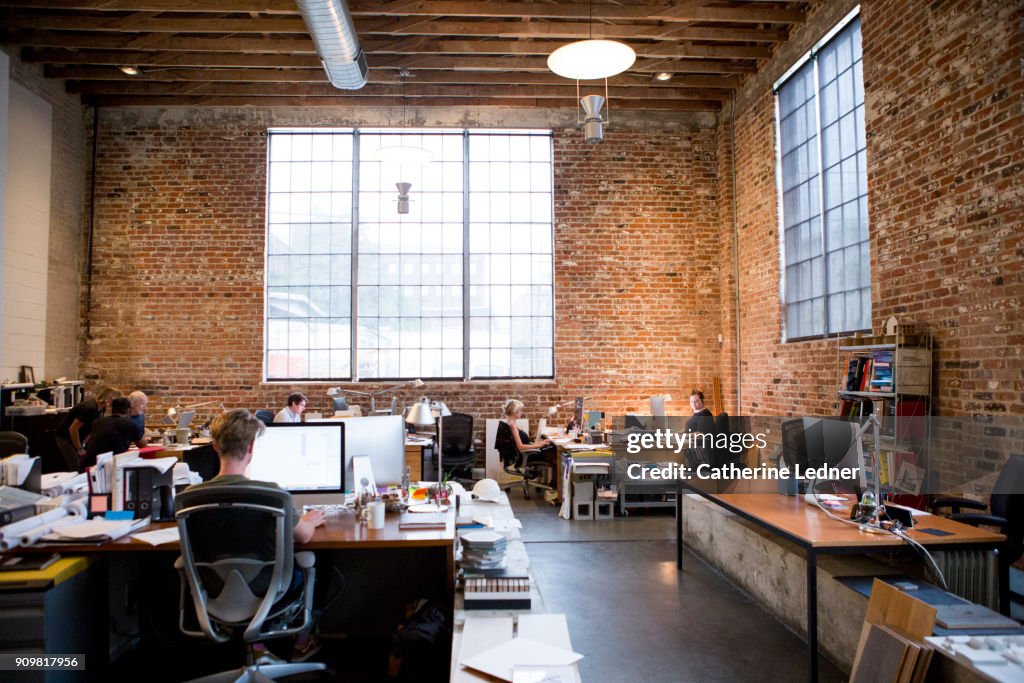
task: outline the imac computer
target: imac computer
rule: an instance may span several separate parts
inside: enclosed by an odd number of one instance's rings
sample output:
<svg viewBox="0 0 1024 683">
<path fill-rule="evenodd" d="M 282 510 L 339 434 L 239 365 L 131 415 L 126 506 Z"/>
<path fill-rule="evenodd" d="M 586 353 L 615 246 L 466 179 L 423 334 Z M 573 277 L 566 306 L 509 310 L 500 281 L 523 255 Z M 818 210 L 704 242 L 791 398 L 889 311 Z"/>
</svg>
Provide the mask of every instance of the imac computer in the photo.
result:
<svg viewBox="0 0 1024 683">
<path fill-rule="evenodd" d="M 834 492 L 825 488 L 837 484 L 858 494 L 860 489 L 864 484 L 863 468 L 858 455 L 857 423 L 843 419 L 813 418 L 803 418 L 806 446 L 806 463 L 800 463 L 801 467 L 818 469 L 823 466 L 845 468 L 860 467 L 857 481 L 836 482 L 824 481 L 815 482 L 819 492 Z"/>
<path fill-rule="evenodd" d="M 257 438 L 247 475 L 253 480 L 273 482 L 292 493 L 295 505 L 314 504 L 339 504 L 344 502 L 345 482 L 345 426 L 341 421 L 304 424 L 276 423 L 268 426 L 261 437 Z"/>
<path fill-rule="evenodd" d="M 354 478 L 352 463 L 353 457 L 363 455 L 369 457 L 374 480 L 378 487 L 393 486 L 401 483 L 405 468 L 405 424 L 401 415 L 385 415 L 347 418 L 334 421 L 345 423 L 345 464 L 346 488 L 350 491 L 355 490 L 359 483 Z"/>
</svg>

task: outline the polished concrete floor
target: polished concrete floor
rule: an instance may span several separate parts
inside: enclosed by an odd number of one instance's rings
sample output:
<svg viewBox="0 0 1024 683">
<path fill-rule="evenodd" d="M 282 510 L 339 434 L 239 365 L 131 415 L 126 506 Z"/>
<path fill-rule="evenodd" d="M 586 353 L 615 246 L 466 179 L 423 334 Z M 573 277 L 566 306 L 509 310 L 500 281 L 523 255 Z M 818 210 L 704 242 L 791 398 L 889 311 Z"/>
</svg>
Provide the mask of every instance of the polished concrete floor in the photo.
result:
<svg viewBox="0 0 1024 683">
<path fill-rule="evenodd" d="M 631 516 L 602 521 L 568 521 L 558 518 L 556 509 L 538 499 L 525 501 L 517 488 L 509 494 L 523 529 L 522 533 L 538 586 L 549 612 L 566 614 L 574 649 L 585 656 L 579 665 L 583 681 L 603 683 L 627 682 L 744 681 L 799 681 L 807 679 L 805 643 L 693 553 L 685 551 L 683 572 L 677 572 L 674 519 L 669 510 L 632 512 Z M 823 682 L 847 680 L 835 667 L 822 657 L 818 675 Z"/>
</svg>

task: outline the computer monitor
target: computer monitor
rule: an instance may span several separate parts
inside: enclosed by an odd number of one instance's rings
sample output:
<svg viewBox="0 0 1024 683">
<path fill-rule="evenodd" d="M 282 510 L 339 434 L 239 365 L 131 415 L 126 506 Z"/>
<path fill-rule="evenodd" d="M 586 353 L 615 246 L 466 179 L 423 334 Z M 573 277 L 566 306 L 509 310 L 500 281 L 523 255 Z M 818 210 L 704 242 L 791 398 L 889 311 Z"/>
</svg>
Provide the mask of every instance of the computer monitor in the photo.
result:
<svg viewBox="0 0 1024 683">
<path fill-rule="evenodd" d="M 323 500 L 318 502 L 343 502 L 345 487 L 345 425 L 339 421 L 307 424 L 295 423 L 276 423 L 268 425 L 263 435 L 256 440 L 252 459 L 247 474 L 253 480 L 273 482 L 294 494 L 313 494 L 330 496 L 339 500 Z M 304 500 L 300 502 L 317 502 Z"/>
<path fill-rule="evenodd" d="M 347 491 L 353 491 L 358 483 L 354 479 L 352 457 L 359 455 L 369 456 L 374 479 L 378 487 L 397 485 L 401 483 L 405 467 L 405 423 L 400 415 L 343 418 L 337 421 L 346 424 L 345 441 Z"/>
<path fill-rule="evenodd" d="M 332 397 L 333 409 L 336 413 L 337 412 L 349 410 L 349 406 L 346 397 L 337 396 L 339 397 Z"/>
<path fill-rule="evenodd" d="M 837 482 L 848 488 L 858 488 L 863 485 L 863 468 L 858 456 L 857 423 L 843 419 L 803 418 L 806 449 L 806 463 L 800 463 L 803 468 L 819 468 L 823 466 L 843 468 L 861 467 L 858 481 Z"/>
<path fill-rule="evenodd" d="M 665 396 L 652 396 L 650 399 L 651 415 L 655 417 L 665 417 Z"/>
<path fill-rule="evenodd" d="M 589 429 L 593 430 L 597 428 L 604 416 L 604 413 L 600 411 L 586 411 L 585 416 L 587 423 Z"/>
<path fill-rule="evenodd" d="M 179 413 L 176 428 L 179 429 L 188 429 L 195 415 L 194 411 L 183 411 Z"/>
</svg>

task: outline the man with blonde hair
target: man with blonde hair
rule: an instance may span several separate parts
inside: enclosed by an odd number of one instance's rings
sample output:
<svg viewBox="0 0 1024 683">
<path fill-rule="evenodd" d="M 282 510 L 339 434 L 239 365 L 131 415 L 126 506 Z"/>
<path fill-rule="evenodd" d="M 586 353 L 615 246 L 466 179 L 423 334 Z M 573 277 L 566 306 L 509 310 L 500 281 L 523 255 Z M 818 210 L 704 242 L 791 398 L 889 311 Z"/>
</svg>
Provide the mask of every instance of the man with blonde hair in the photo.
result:
<svg viewBox="0 0 1024 683">
<path fill-rule="evenodd" d="M 230 485 L 245 484 L 281 490 L 277 483 L 249 480 L 245 473 L 253 457 L 256 439 L 262 435 L 267 427 L 246 409 L 234 409 L 218 415 L 213 421 L 211 427 L 211 437 L 220 462 L 220 470 L 217 476 L 207 482 L 196 484 L 192 488 L 216 485 Z M 293 528 L 293 540 L 298 543 L 306 543 L 311 540 L 317 527 L 323 525 L 327 518 L 322 510 L 310 510 L 302 515 Z M 303 661 L 317 652 L 320 647 L 319 641 L 305 632 L 295 638 L 292 661 Z M 271 664 L 281 662 L 272 654 L 261 643 L 256 643 L 253 648 L 261 664 Z M 291 590 L 298 588 L 302 581 L 302 572 L 296 567 L 294 571 Z"/>
</svg>

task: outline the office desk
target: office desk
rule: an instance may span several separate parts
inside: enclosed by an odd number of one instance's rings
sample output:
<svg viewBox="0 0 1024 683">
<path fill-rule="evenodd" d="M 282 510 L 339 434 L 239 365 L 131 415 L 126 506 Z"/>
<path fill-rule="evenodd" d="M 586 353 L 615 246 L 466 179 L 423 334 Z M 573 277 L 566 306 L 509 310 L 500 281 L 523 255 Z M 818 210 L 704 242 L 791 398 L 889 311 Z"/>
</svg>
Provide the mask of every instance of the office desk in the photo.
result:
<svg viewBox="0 0 1024 683">
<path fill-rule="evenodd" d="M 808 679 L 816 682 L 818 673 L 817 590 L 817 557 L 821 554 L 863 554 L 895 552 L 911 548 L 905 541 L 889 533 L 877 534 L 860 531 L 857 527 L 828 518 L 820 509 L 805 502 L 803 496 L 784 496 L 772 493 L 722 494 L 701 490 L 687 482 L 680 482 L 676 508 L 677 538 L 677 569 L 682 570 L 682 493 L 695 493 L 766 530 L 795 544 L 804 550 L 806 559 L 806 590 L 808 669 Z M 1003 535 L 936 516 L 918 518 L 919 527 L 909 533 L 910 538 L 931 549 L 945 550 L 972 549 L 996 549 L 1006 540 Z M 921 532 L 921 528 L 931 528 L 949 532 L 948 536 L 936 536 Z M 1008 582 L 1008 567 L 1000 561 L 1000 582 Z M 849 510 L 838 509 L 835 515 L 848 518 Z"/>
<path fill-rule="evenodd" d="M 455 565 L 454 560 L 454 516 L 451 512 L 445 530 L 400 531 L 398 513 L 387 513 L 384 529 L 374 530 L 357 523 L 351 510 L 328 515 L 326 524 L 318 529 L 309 543 L 295 545 L 295 550 L 315 551 L 317 556 L 316 592 L 318 605 L 344 587 L 344 598 L 329 605 L 318 621 L 321 632 L 363 634 L 384 637 L 405 620 L 405 605 L 420 598 L 435 599 L 443 604 L 450 624 L 454 618 Z M 171 565 L 180 551 L 178 542 L 155 546 L 128 537 L 102 545 L 38 544 L 24 548 L 20 552 L 53 552 L 56 548 L 63 554 L 84 554 L 108 560 L 111 565 L 139 565 L 139 582 L 173 583 L 173 590 L 143 591 L 144 613 L 159 615 L 169 629 L 176 628 L 178 588 Z M 442 680 L 446 672 L 425 673 L 425 680 Z M 151 525 L 146 530 L 153 530 L 173 525 L 165 522 Z M 450 652 L 452 643 L 448 641 L 439 646 Z"/>
</svg>

